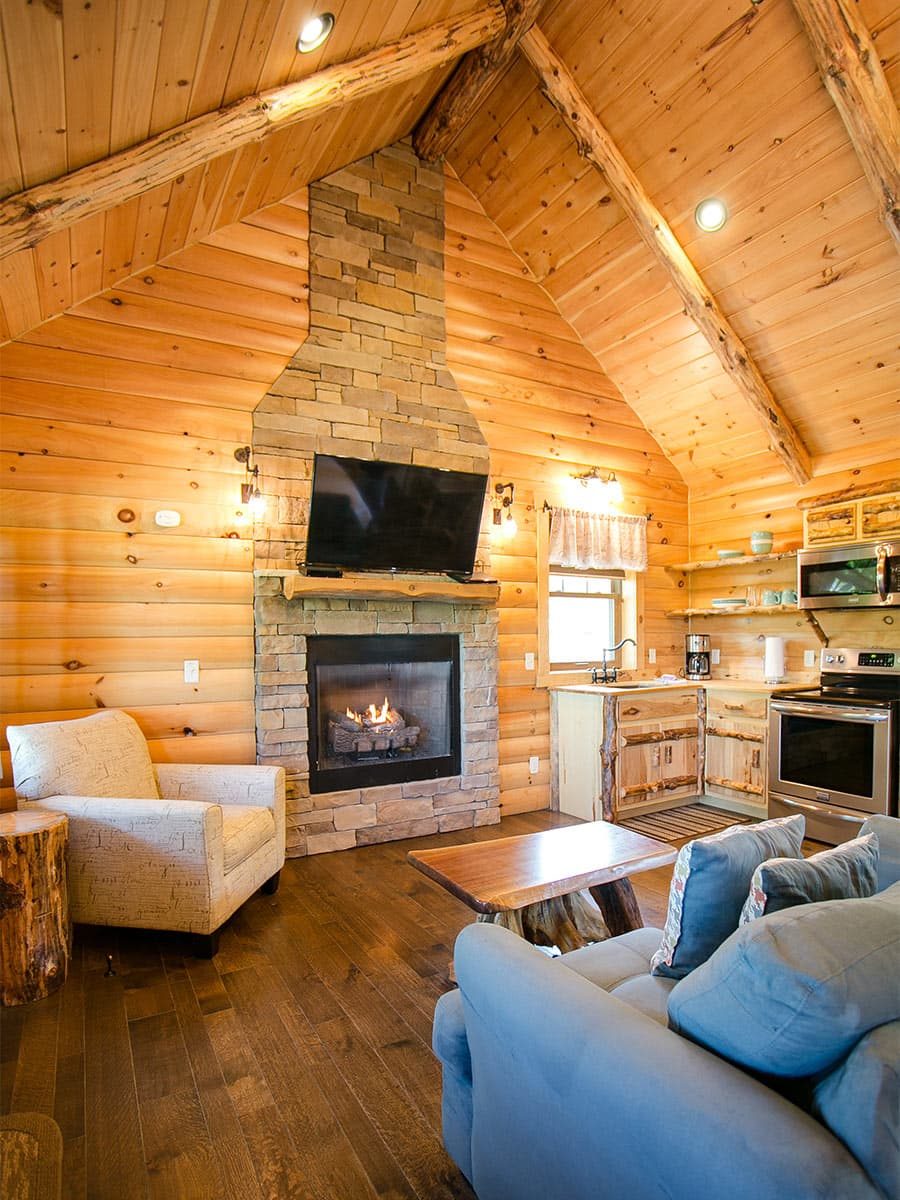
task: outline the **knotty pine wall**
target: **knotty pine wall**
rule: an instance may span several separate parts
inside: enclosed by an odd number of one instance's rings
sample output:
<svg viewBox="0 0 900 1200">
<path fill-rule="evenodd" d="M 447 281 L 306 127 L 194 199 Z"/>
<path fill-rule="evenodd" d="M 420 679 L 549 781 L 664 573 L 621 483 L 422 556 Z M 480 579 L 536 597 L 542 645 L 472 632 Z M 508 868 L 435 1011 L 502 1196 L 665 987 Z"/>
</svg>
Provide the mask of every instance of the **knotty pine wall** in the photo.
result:
<svg viewBox="0 0 900 1200">
<path fill-rule="evenodd" d="M 252 529 L 239 507 L 243 468 L 234 460 L 234 448 L 251 442 L 251 412 L 307 334 L 308 317 L 306 190 L 204 239 L 23 336 L 2 349 L 2 608 L 2 804 L 13 805 L 5 725 L 84 715 L 101 707 L 124 707 L 140 722 L 156 761 L 255 762 L 253 699 Z M 153 514 L 162 507 L 179 511 L 183 520 L 176 530 L 156 527 Z M 200 684 L 183 683 L 183 659 L 200 660 Z"/>
<path fill-rule="evenodd" d="M 755 483 L 745 482 L 715 491 L 692 488 L 690 506 L 691 560 L 709 560 L 718 547 L 745 548 L 749 554 L 749 534 L 757 528 L 773 531 L 775 551 L 789 550 L 803 545 L 802 510 L 796 506 L 799 500 L 835 493 L 850 487 L 872 487 L 900 476 L 897 444 L 895 440 L 820 457 L 815 463 L 816 476 L 802 488 L 790 483 L 768 483 L 763 467 Z M 817 656 L 822 645 L 804 618 L 796 614 L 775 614 L 750 617 L 693 618 L 690 629 L 711 634 L 713 646 L 721 649 L 721 665 L 713 669 L 713 675 L 762 679 L 762 645 L 757 639 L 761 634 L 782 635 L 786 642 L 786 669 L 788 678 L 800 680 L 814 677 L 817 672 L 803 666 L 803 651 L 813 650 Z M 900 613 L 874 611 L 822 610 L 816 615 L 832 646 L 866 646 L 900 649 Z M 795 588 L 796 564 L 793 558 L 765 566 L 764 572 L 754 572 L 745 567 L 728 567 L 691 575 L 695 605 L 703 606 L 711 596 L 743 595 L 745 586 L 760 578 L 774 589 Z M 689 585 L 686 577 L 680 577 L 685 593 Z M 770 474 L 782 475 L 776 467 Z"/>
<path fill-rule="evenodd" d="M 663 615 L 680 602 L 677 585 L 662 564 L 683 561 L 688 545 L 686 488 L 636 416 L 469 191 L 448 168 L 445 199 L 446 230 L 445 258 L 448 365 L 480 424 L 491 450 L 491 482 L 515 482 L 515 541 L 492 544 L 492 572 L 501 583 L 499 635 L 500 665 L 499 683 L 501 808 L 505 814 L 549 806 L 549 704 L 547 691 L 534 687 L 535 673 L 524 669 L 524 653 L 537 651 L 537 523 L 544 498 L 562 501 L 570 476 L 594 465 L 616 471 L 626 493 L 625 511 L 654 514 L 648 525 L 651 566 L 643 581 L 644 618 L 640 648 L 656 647 L 659 671 L 683 666 L 681 623 Z M 528 757 L 538 754 L 541 766 L 536 776 L 529 773 Z"/>
</svg>

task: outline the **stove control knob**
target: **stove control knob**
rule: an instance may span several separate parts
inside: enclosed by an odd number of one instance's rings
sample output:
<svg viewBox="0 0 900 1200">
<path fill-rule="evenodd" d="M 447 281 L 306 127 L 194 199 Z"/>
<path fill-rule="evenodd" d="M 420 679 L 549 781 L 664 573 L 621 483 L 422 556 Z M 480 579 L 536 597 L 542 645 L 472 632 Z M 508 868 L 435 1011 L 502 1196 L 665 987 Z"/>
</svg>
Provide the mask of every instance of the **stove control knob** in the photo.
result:
<svg viewBox="0 0 900 1200">
<path fill-rule="evenodd" d="M 834 663 L 835 659 L 833 655 L 825 655 L 824 660 L 828 665 Z"/>
<path fill-rule="evenodd" d="M 840 665 L 841 664 L 845 663 L 845 656 L 843 655 L 838 655 L 837 657 L 837 661 Z"/>
</svg>

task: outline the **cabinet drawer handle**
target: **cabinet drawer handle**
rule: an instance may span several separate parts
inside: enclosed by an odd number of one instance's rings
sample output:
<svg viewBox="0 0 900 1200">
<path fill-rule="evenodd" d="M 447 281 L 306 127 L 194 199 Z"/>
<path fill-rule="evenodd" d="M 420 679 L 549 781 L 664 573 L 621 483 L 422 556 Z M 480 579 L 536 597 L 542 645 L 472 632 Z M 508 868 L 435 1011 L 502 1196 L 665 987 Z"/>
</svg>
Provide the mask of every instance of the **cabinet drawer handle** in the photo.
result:
<svg viewBox="0 0 900 1200">
<path fill-rule="evenodd" d="M 733 704 L 725 703 L 724 706 L 727 709 L 733 711 L 743 711 L 745 707 L 743 703 Z"/>
<path fill-rule="evenodd" d="M 757 748 L 753 751 L 752 756 L 752 768 L 758 769 L 761 765 L 761 750 Z"/>
</svg>

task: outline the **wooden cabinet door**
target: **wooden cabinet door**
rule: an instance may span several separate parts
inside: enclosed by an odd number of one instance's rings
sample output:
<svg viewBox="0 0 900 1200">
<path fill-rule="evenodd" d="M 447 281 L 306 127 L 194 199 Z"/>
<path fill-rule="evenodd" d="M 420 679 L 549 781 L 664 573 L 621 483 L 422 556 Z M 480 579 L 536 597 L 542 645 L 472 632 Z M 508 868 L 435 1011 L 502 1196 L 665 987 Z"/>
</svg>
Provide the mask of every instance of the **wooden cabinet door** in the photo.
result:
<svg viewBox="0 0 900 1200">
<path fill-rule="evenodd" d="M 675 729 L 665 728 L 662 733 L 671 732 L 674 736 L 667 738 L 660 743 L 660 777 L 664 794 L 669 798 L 673 796 L 695 794 L 697 790 L 697 725 Z"/>
<path fill-rule="evenodd" d="M 809 509 L 805 513 L 805 544 L 810 547 L 825 544 L 854 541 L 857 535 L 857 511 L 855 503 L 848 502 Z"/>
<path fill-rule="evenodd" d="M 760 803 L 765 793 L 765 756 L 766 740 L 765 727 L 755 722 L 719 721 L 709 723 L 707 730 L 705 772 L 707 788 L 713 791 L 723 789 L 743 793 L 746 798 Z"/>
<path fill-rule="evenodd" d="M 860 502 L 860 536 L 864 539 L 878 539 L 900 535 L 900 492 L 873 497 Z"/>
<path fill-rule="evenodd" d="M 660 775 L 661 753 L 661 730 L 658 723 L 643 725 L 633 725 L 620 728 L 618 742 L 617 777 L 617 810 L 643 804 L 661 790 Z"/>
</svg>

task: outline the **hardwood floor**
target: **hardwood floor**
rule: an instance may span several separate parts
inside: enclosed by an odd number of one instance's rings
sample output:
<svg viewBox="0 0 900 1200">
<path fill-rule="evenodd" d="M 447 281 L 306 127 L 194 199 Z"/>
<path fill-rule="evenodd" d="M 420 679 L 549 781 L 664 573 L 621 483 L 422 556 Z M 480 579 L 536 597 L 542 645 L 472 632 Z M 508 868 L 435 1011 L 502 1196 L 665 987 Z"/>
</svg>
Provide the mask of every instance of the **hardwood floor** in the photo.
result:
<svg viewBox="0 0 900 1200">
<path fill-rule="evenodd" d="M 257 895 L 241 909 L 223 933 L 220 952 L 212 962 L 194 959 L 179 936 L 78 926 L 68 982 L 49 999 L 0 1013 L 0 1111 L 42 1112 L 55 1118 L 64 1136 L 64 1195 L 67 1200 L 355 1200 L 359 1198 L 472 1198 L 472 1191 L 443 1150 L 440 1135 L 440 1070 L 429 1048 L 434 1003 L 450 986 L 446 971 L 456 935 L 474 916 L 465 906 L 405 863 L 407 849 L 465 841 L 465 834 L 455 833 L 287 862 L 276 896 Z M 671 867 L 634 877 L 646 924 L 663 923 Z M 500 826 L 466 832 L 482 840 L 572 823 L 569 818 L 543 812 L 510 817 Z M 114 975 L 107 975 L 107 954 L 112 954 Z"/>
</svg>

